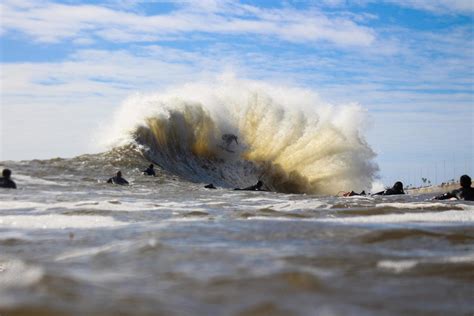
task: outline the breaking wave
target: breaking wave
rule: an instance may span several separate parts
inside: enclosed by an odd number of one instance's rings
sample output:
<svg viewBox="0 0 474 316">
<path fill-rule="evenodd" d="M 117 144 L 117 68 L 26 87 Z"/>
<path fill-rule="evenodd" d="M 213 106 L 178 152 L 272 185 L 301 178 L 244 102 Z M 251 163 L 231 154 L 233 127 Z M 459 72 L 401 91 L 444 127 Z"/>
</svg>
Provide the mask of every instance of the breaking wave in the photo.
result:
<svg viewBox="0 0 474 316">
<path fill-rule="evenodd" d="M 196 83 L 184 85 L 161 93 L 133 96 L 125 101 L 115 116 L 114 123 L 105 134 L 104 141 L 108 146 L 117 147 L 132 144 L 138 145 L 145 157 L 167 171 L 194 182 L 211 182 L 226 187 L 249 185 L 261 178 L 269 190 L 292 193 L 334 194 L 342 190 L 356 190 L 369 189 L 378 169 L 373 160 L 375 154 L 365 140 L 362 133 L 366 122 L 366 113 L 359 105 L 335 106 L 323 103 L 316 94 L 308 90 L 226 78 L 213 83 Z M 232 134 L 238 136 L 238 142 L 227 144 L 222 139 L 222 134 Z"/>
</svg>

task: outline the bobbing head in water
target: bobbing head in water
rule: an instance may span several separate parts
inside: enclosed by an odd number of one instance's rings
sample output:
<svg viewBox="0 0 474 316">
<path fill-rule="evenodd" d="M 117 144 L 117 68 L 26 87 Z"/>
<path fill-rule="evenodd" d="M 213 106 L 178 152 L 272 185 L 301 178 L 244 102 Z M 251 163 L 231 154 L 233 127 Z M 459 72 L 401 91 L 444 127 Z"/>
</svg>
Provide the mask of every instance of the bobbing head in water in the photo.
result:
<svg viewBox="0 0 474 316">
<path fill-rule="evenodd" d="M 226 146 L 228 146 L 233 142 L 231 141 L 235 141 L 236 144 L 238 144 L 238 137 L 236 135 L 232 134 L 223 134 L 222 136 L 222 140 L 225 142 Z"/>
<path fill-rule="evenodd" d="M 472 181 L 471 183 L 471 178 L 467 175 L 462 175 L 460 178 L 460 183 L 461 187 L 466 188 L 467 188 L 471 187 Z"/>
<path fill-rule="evenodd" d="M 9 169 L 4 169 L 2 172 L 2 174 L 5 179 L 9 179 L 11 175 L 11 170 Z"/>
<path fill-rule="evenodd" d="M 394 184 L 393 189 L 394 189 L 398 191 L 403 191 L 403 183 L 399 181 L 398 181 Z"/>
</svg>

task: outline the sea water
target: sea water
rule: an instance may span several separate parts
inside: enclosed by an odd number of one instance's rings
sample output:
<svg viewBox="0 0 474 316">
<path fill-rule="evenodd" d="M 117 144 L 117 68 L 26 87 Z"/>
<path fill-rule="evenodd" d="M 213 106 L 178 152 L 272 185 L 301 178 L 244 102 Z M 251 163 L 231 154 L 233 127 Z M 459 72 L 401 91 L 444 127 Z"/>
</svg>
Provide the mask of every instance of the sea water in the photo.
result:
<svg viewBox="0 0 474 316">
<path fill-rule="evenodd" d="M 1 162 L 0 167 L 12 169 L 18 190 L 0 190 L 0 315 L 13 315 L 472 315 L 474 311 L 474 203 L 462 201 L 432 201 L 430 195 L 372 196 L 338 197 L 339 190 L 369 190 L 377 172 L 374 154 L 363 138 L 359 107 L 353 105 L 337 109 L 322 105 L 309 112 L 308 106 L 319 101 L 303 91 L 286 91 L 265 87 L 240 87 L 234 83 L 231 90 L 227 85 L 209 88 L 189 86 L 167 94 L 136 96 L 125 102 L 106 137 L 112 148 L 104 153 L 61 159 Z M 233 191 L 234 187 L 252 185 L 260 178 L 269 192 Z M 119 169 L 131 186 L 116 186 L 105 182 Z M 240 142 L 227 149 L 220 139 L 221 133 L 234 133 Z M 146 177 L 140 172 L 151 163 L 156 164 L 157 177 Z M 218 187 L 215 191 L 203 188 L 210 181 Z"/>
</svg>

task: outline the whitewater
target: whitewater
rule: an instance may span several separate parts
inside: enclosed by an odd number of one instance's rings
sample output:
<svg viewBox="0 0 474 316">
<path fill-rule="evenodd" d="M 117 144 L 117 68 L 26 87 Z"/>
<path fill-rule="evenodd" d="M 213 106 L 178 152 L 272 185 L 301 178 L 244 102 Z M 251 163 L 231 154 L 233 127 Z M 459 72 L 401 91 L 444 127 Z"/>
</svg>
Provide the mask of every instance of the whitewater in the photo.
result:
<svg viewBox="0 0 474 316">
<path fill-rule="evenodd" d="M 289 193 L 335 194 L 342 190 L 369 190 L 379 167 L 372 160 L 376 156 L 362 135 L 368 120 L 365 111 L 358 105 L 333 106 L 323 103 L 316 94 L 308 90 L 271 85 L 262 83 L 228 78 L 215 83 L 196 83 L 186 85 L 157 94 L 133 96 L 125 102 L 113 120 L 114 124 L 106 133 L 101 142 L 112 148 L 133 144 L 139 145 L 147 158 L 164 169 L 191 181 L 200 182 L 212 181 L 224 187 L 233 187 L 258 180 L 263 180 L 268 190 Z M 235 134 L 240 142 L 228 148 L 223 145 L 221 136 L 225 134 Z"/>
<path fill-rule="evenodd" d="M 74 158 L 0 162 L 0 168 L 11 168 L 18 190 L 0 190 L 0 315 L 442 315 L 471 315 L 474 272 L 474 203 L 465 201 L 431 201 L 432 194 L 340 197 L 340 191 L 370 190 L 379 173 L 374 152 L 363 136 L 371 120 L 360 105 L 329 105 L 310 90 L 225 78 L 213 83 L 193 83 L 150 94 L 137 94 L 127 99 L 100 132 L 100 143 L 106 150 L 98 154 L 85 154 Z M 122 171 L 131 186 L 114 186 L 105 182 L 118 171 Z M 259 180 L 264 181 L 266 192 L 234 191 L 235 187 L 252 185 Z M 157 177 L 147 177 L 141 173 L 151 162 L 156 165 Z M 222 134 L 236 134 L 239 143 L 225 144 Z M 214 183 L 216 190 L 204 189 L 207 183 Z"/>
</svg>

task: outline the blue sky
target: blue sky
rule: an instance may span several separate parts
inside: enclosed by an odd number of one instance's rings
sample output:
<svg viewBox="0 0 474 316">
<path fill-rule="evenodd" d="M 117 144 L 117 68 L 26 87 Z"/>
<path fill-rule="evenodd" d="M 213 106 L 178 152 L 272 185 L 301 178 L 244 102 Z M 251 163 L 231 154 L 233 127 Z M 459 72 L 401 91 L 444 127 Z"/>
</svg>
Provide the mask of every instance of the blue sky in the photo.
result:
<svg viewBox="0 0 474 316">
<path fill-rule="evenodd" d="M 336 104 L 358 103 L 368 110 L 372 123 L 367 133 L 367 139 L 376 152 L 383 182 L 387 185 L 397 179 L 416 185 L 422 176 L 440 182 L 467 172 L 473 174 L 474 139 L 474 0 L 409 0 L 235 1 L 74 1 L 3 0 L 0 5 L 1 75 L 0 160 L 69 157 L 91 151 L 95 130 L 109 120 L 122 101 L 132 93 L 157 91 L 165 87 L 214 76 L 230 71 L 239 77 L 307 88 L 318 92 L 325 101 Z"/>
</svg>

